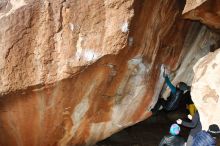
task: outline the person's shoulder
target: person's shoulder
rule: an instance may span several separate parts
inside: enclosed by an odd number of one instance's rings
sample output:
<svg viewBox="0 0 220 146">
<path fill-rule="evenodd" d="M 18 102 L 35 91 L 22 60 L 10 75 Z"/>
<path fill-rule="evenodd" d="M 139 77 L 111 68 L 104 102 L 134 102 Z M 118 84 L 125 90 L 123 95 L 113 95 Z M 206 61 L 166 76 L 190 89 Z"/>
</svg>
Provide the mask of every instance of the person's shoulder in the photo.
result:
<svg viewBox="0 0 220 146">
<path fill-rule="evenodd" d="M 165 135 L 164 138 L 166 141 L 170 141 L 171 138 L 172 140 L 174 136 L 170 135 Z"/>
</svg>

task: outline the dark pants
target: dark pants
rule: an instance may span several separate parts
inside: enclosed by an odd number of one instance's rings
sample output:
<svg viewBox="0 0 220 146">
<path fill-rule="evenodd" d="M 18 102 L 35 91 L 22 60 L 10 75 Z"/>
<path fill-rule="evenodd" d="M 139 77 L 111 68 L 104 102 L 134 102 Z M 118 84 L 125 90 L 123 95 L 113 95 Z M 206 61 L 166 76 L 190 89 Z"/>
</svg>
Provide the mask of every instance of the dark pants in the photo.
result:
<svg viewBox="0 0 220 146">
<path fill-rule="evenodd" d="M 155 113 L 158 112 L 161 106 L 164 108 L 166 103 L 166 100 L 162 99 L 164 98 L 159 98 L 158 101 L 154 107 L 151 111 L 153 112 L 151 113 Z"/>
</svg>

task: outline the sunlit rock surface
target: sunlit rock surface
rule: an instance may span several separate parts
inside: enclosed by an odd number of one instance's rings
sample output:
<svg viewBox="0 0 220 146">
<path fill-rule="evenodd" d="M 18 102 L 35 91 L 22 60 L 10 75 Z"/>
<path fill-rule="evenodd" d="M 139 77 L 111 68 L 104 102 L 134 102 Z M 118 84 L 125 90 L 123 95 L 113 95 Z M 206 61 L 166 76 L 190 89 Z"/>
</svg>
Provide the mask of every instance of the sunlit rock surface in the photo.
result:
<svg viewBox="0 0 220 146">
<path fill-rule="evenodd" d="M 213 29 L 218 29 L 219 32 L 220 28 L 220 1 L 218 0 L 187 0 L 186 5 L 183 12 L 186 14 L 184 14 L 184 18 L 185 18 L 193 20 L 198 20 L 202 23 L 203 23 Z"/>
<path fill-rule="evenodd" d="M 193 80 L 192 87 L 192 97 L 195 104 L 200 114 L 201 124 L 202 122 L 202 129 L 207 130 L 209 125 L 214 124 L 220 125 L 220 98 L 219 100 L 220 94 L 220 64 L 220 49 L 219 49 L 214 52 L 212 52 L 207 55 L 199 60 L 194 67 L 195 76 Z"/>
<path fill-rule="evenodd" d="M 71 76 L 82 69 L 81 66 L 85 66 L 94 62 L 101 57 L 108 54 L 115 54 L 120 50 L 124 48 L 127 40 L 129 22 L 133 14 L 133 9 L 129 9 L 132 5 L 132 1 L 126 1 L 122 0 L 114 1 L 109 1 L 95 0 L 86 2 L 82 0 L 75 1 L 53 0 L 50 1 L 46 0 L 5 0 L 0 2 L 1 3 L 0 24 L 0 35 L 1 33 L 0 41 L 1 53 L 0 57 L 1 93 L 12 91 L 38 85 L 55 82 Z"/>
<path fill-rule="evenodd" d="M 217 41 L 219 36 L 200 24 L 181 19 L 182 4 L 175 0 L 165 0 L 161 1 L 149 0 L 136 1 L 128 0 L 43 0 L 2 0 L 0 4 L 0 92 L 0 146 L 64 146 L 69 145 L 80 146 L 93 144 L 128 126 L 147 118 L 151 115 L 149 111 L 156 102 L 164 82 L 161 71 L 161 64 L 166 64 L 173 74 L 174 82 L 186 81 L 190 84 L 193 76 L 191 67 L 200 57 L 204 56 Z"/>
<path fill-rule="evenodd" d="M 186 0 L 186 2 L 183 12 L 182 11 L 183 14 L 188 12 L 194 9 L 202 4 L 206 1 L 208 0 Z"/>
</svg>

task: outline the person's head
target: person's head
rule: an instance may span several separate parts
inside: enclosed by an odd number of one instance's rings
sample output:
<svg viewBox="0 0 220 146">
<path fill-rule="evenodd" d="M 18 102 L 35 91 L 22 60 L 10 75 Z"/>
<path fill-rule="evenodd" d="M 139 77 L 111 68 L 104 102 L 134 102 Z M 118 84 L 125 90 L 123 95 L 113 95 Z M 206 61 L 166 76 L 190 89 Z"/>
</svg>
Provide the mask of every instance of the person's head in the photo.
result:
<svg viewBox="0 0 220 146">
<path fill-rule="evenodd" d="M 220 129 L 218 125 L 214 124 L 213 124 L 209 126 L 208 133 L 212 134 L 210 135 L 214 137 L 219 137 L 220 135 Z"/>
<path fill-rule="evenodd" d="M 180 132 L 180 128 L 178 124 L 172 124 L 170 128 L 170 131 L 169 131 L 171 135 L 173 135 L 174 136 L 179 134 Z"/>
<path fill-rule="evenodd" d="M 180 82 L 175 86 L 184 92 L 188 91 L 189 89 L 190 91 L 190 85 L 189 87 L 186 83 L 182 82 Z"/>
<path fill-rule="evenodd" d="M 197 133 L 195 137 L 194 138 L 192 146 L 216 146 L 216 141 L 209 133 L 205 131 L 200 131 L 202 132 Z"/>
</svg>

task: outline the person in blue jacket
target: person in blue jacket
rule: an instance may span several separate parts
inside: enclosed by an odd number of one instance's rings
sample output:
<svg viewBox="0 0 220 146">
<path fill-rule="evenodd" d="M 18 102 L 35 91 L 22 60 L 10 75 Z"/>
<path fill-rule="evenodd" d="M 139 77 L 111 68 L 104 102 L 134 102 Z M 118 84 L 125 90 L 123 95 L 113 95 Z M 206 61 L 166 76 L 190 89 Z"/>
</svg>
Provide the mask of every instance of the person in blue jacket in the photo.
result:
<svg viewBox="0 0 220 146">
<path fill-rule="evenodd" d="M 164 136 L 159 145 L 160 146 L 184 146 L 185 142 L 184 137 L 183 139 L 180 135 L 179 137 L 180 129 L 180 127 L 176 124 L 172 124 L 170 128 L 170 132 L 169 130 L 170 135 L 168 135 Z"/>
<path fill-rule="evenodd" d="M 208 132 L 203 130 L 204 131 L 199 131 L 201 132 L 197 133 L 193 141 L 192 146 L 214 146 L 218 145 L 216 143 L 216 139 L 213 138 Z"/>
<path fill-rule="evenodd" d="M 157 103 L 153 109 L 151 110 L 153 113 L 158 111 L 159 110 L 163 109 L 167 111 L 171 111 L 176 110 L 179 106 L 179 102 L 180 104 L 181 98 L 185 95 L 183 94 L 190 90 L 190 88 L 187 84 L 183 82 L 179 82 L 176 86 L 176 87 L 172 84 L 169 78 L 167 72 L 166 74 L 166 70 L 164 67 L 163 77 L 165 78 L 165 82 L 169 88 L 170 88 L 171 92 L 168 98 L 167 99 L 167 100 L 162 99 L 164 98 L 159 98 L 158 102 Z"/>
</svg>

